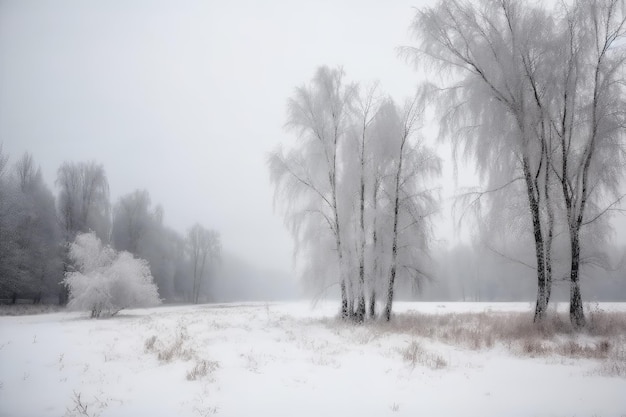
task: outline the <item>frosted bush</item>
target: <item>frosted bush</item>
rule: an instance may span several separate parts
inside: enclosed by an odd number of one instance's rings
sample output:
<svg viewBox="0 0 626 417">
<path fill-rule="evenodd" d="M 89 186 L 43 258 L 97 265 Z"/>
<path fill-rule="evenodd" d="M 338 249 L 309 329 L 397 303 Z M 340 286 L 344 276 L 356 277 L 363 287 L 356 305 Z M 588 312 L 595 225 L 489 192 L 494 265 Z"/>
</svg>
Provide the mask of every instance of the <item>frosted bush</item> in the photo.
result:
<svg viewBox="0 0 626 417">
<path fill-rule="evenodd" d="M 69 309 L 91 312 L 91 317 L 112 316 L 124 308 L 147 307 L 159 304 L 158 290 L 153 280 L 147 261 L 133 257 L 129 252 L 116 253 L 112 248 L 103 245 L 94 233 L 79 234 L 70 246 L 70 258 L 79 270 L 67 273 L 63 283 L 68 286 L 70 293 Z"/>
</svg>

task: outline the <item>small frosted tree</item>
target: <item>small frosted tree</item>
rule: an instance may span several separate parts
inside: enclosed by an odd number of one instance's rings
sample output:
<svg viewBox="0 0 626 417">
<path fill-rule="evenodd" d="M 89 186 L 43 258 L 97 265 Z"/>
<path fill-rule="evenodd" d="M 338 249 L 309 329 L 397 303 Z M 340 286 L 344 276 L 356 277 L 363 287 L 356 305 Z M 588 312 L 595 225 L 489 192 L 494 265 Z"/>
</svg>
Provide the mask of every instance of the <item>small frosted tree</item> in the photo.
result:
<svg viewBox="0 0 626 417">
<path fill-rule="evenodd" d="M 92 231 L 91 233 L 79 234 L 70 246 L 69 257 L 78 270 L 66 273 L 64 281 L 69 290 L 69 308 L 80 311 L 90 311 L 92 319 L 104 316 L 113 316 L 125 308 L 148 307 L 160 304 L 157 287 L 154 283 L 148 263 L 144 260 L 135 258 L 128 252 L 117 253 L 108 246 L 104 246 Z"/>
</svg>

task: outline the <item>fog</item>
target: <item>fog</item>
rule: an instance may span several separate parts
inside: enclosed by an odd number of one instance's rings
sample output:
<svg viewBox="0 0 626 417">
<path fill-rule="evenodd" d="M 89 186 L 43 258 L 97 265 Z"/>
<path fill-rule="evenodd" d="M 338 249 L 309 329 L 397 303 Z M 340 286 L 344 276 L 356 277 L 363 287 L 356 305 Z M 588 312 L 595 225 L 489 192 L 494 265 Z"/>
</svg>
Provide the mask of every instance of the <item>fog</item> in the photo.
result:
<svg viewBox="0 0 626 417">
<path fill-rule="evenodd" d="M 98 161 L 106 167 L 113 200 L 138 188 L 146 188 L 165 209 L 166 221 L 180 231 L 198 221 L 220 230 L 225 244 L 259 266 L 291 269 L 291 243 L 278 216 L 272 212 L 272 195 L 266 165 L 267 153 L 288 137 L 284 131 L 286 97 L 321 64 L 344 65 L 355 77 L 381 80 L 387 89 L 401 97 L 413 88 L 415 73 L 397 57 L 394 48 L 407 41 L 406 35 L 411 16 L 411 1 L 385 8 L 361 2 L 346 3 L 322 2 L 311 5 L 296 5 L 290 2 L 128 2 L 119 1 L 94 3 L 25 1 L 0 3 L 0 53 L 2 68 L 0 75 L 0 137 L 7 153 L 15 157 L 26 151 L 32 152 L 50 186 L 62 161 Z M 386 28 L 371 30 L 384 21 Z"/>
<path fill-rule="evenodd" d="M 222 252 L 222 263 L 210 280 L 206 300 L 217 301 L 292 299 L 305 296 L 338 295 L 338 289 L 310 288 L 298 282 L 299 268 L 293 261 L 294 244 L 276 205 L 267 162 L 269 154 L 281 143 L 293 142 L 295 134 L 286 130 L 287 101 L 297 87 L 310 80 L 319 65 L 342 66 L 350 79 L 365 83 L 380 80 L 380 88 L 398 102 L 413 94 L 423 74 L 399 54 L 398 48 L 413 43 L 409 30 L 416 8 L 436 2 L 424 0 L 386 2 L 349 0 L 302 3 L 274 0 L 268 2 L 144 1 L 108 1 L 104 2 L 23 0 L 0 2 L 0 141 L 11 165 L 25 152 L 31 152 L 49 188 L 58 196 L 57 171 L 64 162 L 97 162 L 107 173 L 112 209 L 121 197 L 140 189 L 149 192 L 152 209 L 161 205 L 164 225 L 183 235 L 196 223 L 220 233 Z M 442 197 L 441 209 L 433 219 L 434 241 L 430 279 L 415 293 L 410 285 L 401 286 L 400 298 L 486 300 L 533 299 L 537 293 L 532 271 L 477 244 L 471 222 L 459 222 L 459 209 L 453 215 L 453 197 L 480 183 L 470 161 L 462 161 L 455 170 L 449 146 L 435 141 L 436 126 L 426 126 L 427 139 L 443 160 L 443 172 L 436 186 Z M 592 299 L 626 299 L 625 269 L 621 261 L 626 243 L 626 221 L 618 215 L 610 224 L 614 243 L 609 262 L 614 271 L 585 270 L 583 288 Z M 519 258 L 517 249 L 510 256 Z"/>
</svg>

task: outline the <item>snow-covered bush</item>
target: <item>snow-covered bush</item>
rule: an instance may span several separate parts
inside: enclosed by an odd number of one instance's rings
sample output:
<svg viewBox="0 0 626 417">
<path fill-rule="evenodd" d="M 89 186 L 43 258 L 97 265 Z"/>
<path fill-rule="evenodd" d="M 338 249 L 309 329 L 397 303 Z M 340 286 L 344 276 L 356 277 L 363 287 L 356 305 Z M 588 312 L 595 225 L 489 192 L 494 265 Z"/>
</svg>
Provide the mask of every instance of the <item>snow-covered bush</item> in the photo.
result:
<svg viewBox="0 0 626 417">
<path fill-rule="evenodd" d="M 64 282 L 69 288 L 70 295 L 69 308 L 80 311 L 91 311 L 91 317 L 111 316 L 125 308 L 154 306 L 160 303 L 157 287 L 153 280 L 148 263 L 142 259 L 135 258 L 128 252 L 117 253 L 108 246 L 104 246 L 94 233 L 79 234 L 70 246 L 70 258 L 77 268 L 77 272 L 67 272 Z"/>
</svg>

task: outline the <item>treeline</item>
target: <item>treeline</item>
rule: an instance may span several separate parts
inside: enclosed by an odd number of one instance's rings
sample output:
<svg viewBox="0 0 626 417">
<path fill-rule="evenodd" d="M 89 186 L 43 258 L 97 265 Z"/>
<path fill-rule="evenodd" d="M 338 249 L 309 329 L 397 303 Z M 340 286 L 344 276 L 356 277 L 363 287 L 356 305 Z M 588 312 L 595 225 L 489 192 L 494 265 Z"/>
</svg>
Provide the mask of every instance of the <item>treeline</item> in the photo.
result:
<svg viewBox="0 0 626 417">
<path fill-rule="evenodd" d="M 44 180 L 41 172 L 28 152 L 12 164 L 0 145 L 0 299 L 4 302 L 15 302 L 19 299 L 30 299 L 34 302 L 67 302 L 67 290 L 61 283 L 66 272 L 71 272 L 74 268 L 68 257 L 68 247 L 78 234 L 92 231 L 105 244 L 111 245 L 116 251 L 126 251 L 148 262 L 161 298 L 167 302 L 197 302 L 210 297 L 207 281 L 215 272 L 221 256 L 220 234 L 196 223 L 184 236 L 164 224 L 164 209 L 159 205 L 153 205 L 147 190 L 138 190 L 121 197 L 115 204 L 111 204 L 108 180 L 103 166 L 93 162 L 65 162 L 58 169 L 55 183 L 58 193 L 56 197 Z"/>
</svg>

